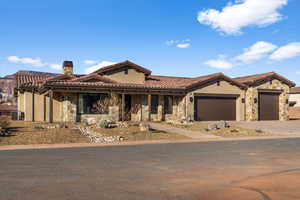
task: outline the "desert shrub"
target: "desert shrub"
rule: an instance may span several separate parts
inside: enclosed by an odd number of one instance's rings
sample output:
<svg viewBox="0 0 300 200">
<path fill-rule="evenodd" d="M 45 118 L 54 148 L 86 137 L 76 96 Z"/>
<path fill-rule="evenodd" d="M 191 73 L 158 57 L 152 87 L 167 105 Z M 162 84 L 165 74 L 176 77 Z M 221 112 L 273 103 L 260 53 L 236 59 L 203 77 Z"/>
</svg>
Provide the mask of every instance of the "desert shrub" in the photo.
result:
<svg viewBox="0 0 300 200">
<path fill-rule="evenodd" d="M 0 116 L 0 127 L 3 128 L 8 128 L 9 124 L 10 126 L 10 121 L 8 117 L 2 116 Z"/>
<path fill-rule="evenodd" d="M 107 120 L 100 120 L 99 125 L 101 128 L 108 128 L 109 126 L 109 124 Z"/>
</svg>

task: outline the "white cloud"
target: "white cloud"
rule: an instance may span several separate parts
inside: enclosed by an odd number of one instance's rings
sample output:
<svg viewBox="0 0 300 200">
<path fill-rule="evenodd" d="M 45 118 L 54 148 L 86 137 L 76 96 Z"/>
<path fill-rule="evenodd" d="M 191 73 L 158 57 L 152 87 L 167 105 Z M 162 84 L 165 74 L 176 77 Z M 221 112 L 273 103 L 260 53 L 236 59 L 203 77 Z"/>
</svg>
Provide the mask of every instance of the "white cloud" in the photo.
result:
<svg viewBox="0 0 300 200">
<path fill-rule="evenodd" d="M 177 44 L 176 47 L 179 48 L 186 48 L 190 47 L 190 43 L 179 43 L 181 44 Z"/>
<path fill-rule="evenodd" d="M 177 47 L 178 48 L 187 48 L 191 46 L 190 39 L 186 39 L 182 40 L 172 40 L 166 41 L 166 45 L 170 46 L 174 46 L 173 45 Z"/>
<path fill-rule="evenodd" d="M 53 69 L 58 70 L 62 70 L 62 65 L 56 64 L 49 64 L 49 66 Z"/>
<path fill-rule="evenodd" d="M 94 65 L 90 67 L 85 70 L 86 73 L 90 73 L 94 72 L 99 69 L 105 66 L 111 65 L 116 63 L 114 62 L 107 61 L 103 61 L 101 62 L 96 65 Z"/>
<path fill-rule="evenodd" d="M 199 12 L 197 19 L 200 23 L 208 25 L 217 30 L 226 34 L 240 34 L 242 28 L 250 26 L 256 26 L 260 27 L 269 25 L 281 20 L 283 16 L 277 10 L 288 4 L 288 0 L 237 0 L 233 3 L 230 3 L 220 11 L 213 9 L 209 9 Z"/>
<path fill-rule="evenodd" d="M 6 58 L 9 62 L 16 63 L 25 64 L 37 67 L 48 67 L 46 66 L 53 68 L 51 69 L 60 70 L 62 69 L 62 66 L 58 64 L 51 64 L 44 62 L 39 58 L 20 57 L 16 56 L 10 56 Z"/>
<path fill-rule="evenodd" d="M 233 68 L 233 64 L 229 61 L 223 56 L 220 56 L 216 59 L 212 59 L 205 62 L 205 64 L 212 68 L 221 69 L 229 69 Z"/>
<path fill-rule="evenodd" d="M 286 45 L 281 47 L 274 52 L 269 58 L 272 60 L 274 60 L 278 61 L 294 57 L 299 56 L 300 56 L 300 43 L 290 43 Z"/>
<path fill-rule="evenodd" d="M 86 60 L 85 59 L 84 64 L 88 65 L 92 65 L 97 63 L 99 61 L 93 60 Z"/>
<path fill-rule="evenodd" d="M 296 74 L 300 75 L 300 71 L 297 71 Z"/>
<path fill-rule="evenodd" d="M 41 66 L 46 66 L 47 64 L 42 62 L 40 58 L 36 58 L 22 57 L 15 56 L 11 56 L 7 57 L 7 59 L 9 62 L 17 63 L 28 64 L 34 66 L 43 67 Z"/>
<path fill-rule="evenodd" d="M 270 53 L 277 49 L 277 46 L 271 43 L 266 42 L 262 41 L 259 41 L 254 44 L 249 48 L 244 49 L 244 53 L 236 57 L 235 59 L 244 63 L 246 63 L 248 64 L 252 62 L 263 58 L 264 57 L 265 57 Z"/>
</svg>

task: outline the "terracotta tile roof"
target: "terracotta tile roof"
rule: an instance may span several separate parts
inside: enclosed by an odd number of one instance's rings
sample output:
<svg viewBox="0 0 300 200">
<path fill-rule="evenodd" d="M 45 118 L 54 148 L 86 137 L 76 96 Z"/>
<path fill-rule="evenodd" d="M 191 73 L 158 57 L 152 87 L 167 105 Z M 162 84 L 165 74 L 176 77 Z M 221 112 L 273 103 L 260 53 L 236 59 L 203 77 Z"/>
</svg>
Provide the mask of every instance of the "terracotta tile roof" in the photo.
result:
<svg viewBox="0 0 300 200">
<path fill-rule="evenodd" d="M 300 119 L 300 107 L 289 107 L 289 118 L 292 119 Z"/>
<path fill-rule="evenodd" d="M 32 71 L 18 71 L 18 72 L 14 74 L 9 76 L 10 77 L 16 79 L 17 85 L 17 87 L 19 87 L 25 84 L 32 86 L 38 86 L 41 81 L 45 80 L 50 77 L 57 76 L 58 74 L 42 72 Z"/>
<path fill-rule="evenodd" d="M 290 94 L 298 94 L 299 93 L 300 95 L 300 87 L 295 87 L 290 89 Z"/>
<path fill-rule="evenodd" d="M 47 87 L 47 86 L 56 87 L 54 86 L 61 87 L 90 87 L 113 88 L 128 88 L 151 89 L 166 89 L 183 90 L 201 85 L 213 80 L 222 79 L 226 80 L 244 89 L 246 86 L 240 83 L 235 81 L 221 73 L 215 73 L 217 74 L 212 74 L 204 76 L 193 78 L 180 77 L 162 76 L 158 76 L 152 75 L 147 77 L 144 84 L 125 83 L 99 82 L 82 82 L 79 80 L 84 79 L 84 76 L 76 79 L 72 79 L 71 81 L 57 81 L 45 82 L 44 86 Z"/>
<path fill-rule="evenodd" d="M 146 74 L 146 75 L 150 75 L 151 73 L 151 71 L 145 68 L 134 63 L 127 60 L 126 61 L 115 64 L 109 66 L 103 67 L 98 70 L 92 73 L 96 73 L 101 74 L 114 70 L 117 70 L 127 66 L 129 66 L 133 68 Z"/>
<path fill-rule="evenodd" d="M 92 80 L 97 80 L 101 82 L 108 83 L 116 83 L 116 81 L 114 81 L 106 77 L 100 75 L 96 73 L 91 73 L 93 74 L 90 74 L 74 78 L 71 80 L 69 81 L 74 82 L 86 82 Z"/>
<path fill-rule="evenodd" d="M 240 77 L 234 78 L 234 80 L 239 82 L 250 86 L 260 82 L 264 80 L 272 78 L 276 78 L 282 81 L 288 85 L 290 86 L 294 86 L 295 84 L 295 83 L 278 74 L 274 72 L 267 72 L 269 73 L 257 74 L 249 76 Z"/>
<path fill-rule="evenodd" d="M 145 83 L 146 86 L 169 87 L 169 88 L 174 87 L 184 87 L 191 83 L 191 82 L 193 79 L 194 78 L 179 77 L 165 76 L 151 75 L 146 78 Z"/>
<path fill-rule="evenodd" d="M 7 105 L 4 104 L 0 105 L 0 112 L 8 112 L 17 111 L 17 106 L 11 105 Z"/>
</svg>

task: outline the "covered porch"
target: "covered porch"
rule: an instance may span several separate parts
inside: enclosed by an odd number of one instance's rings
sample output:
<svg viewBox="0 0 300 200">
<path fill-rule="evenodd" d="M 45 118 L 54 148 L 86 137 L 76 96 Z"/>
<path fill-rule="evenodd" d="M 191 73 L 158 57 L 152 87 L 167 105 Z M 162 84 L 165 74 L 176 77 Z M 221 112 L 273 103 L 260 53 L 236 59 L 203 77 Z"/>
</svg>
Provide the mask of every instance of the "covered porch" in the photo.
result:
<svg viewBox="0 0 300 200">
<path fill-rule="evenodd" d="M 136 91 L 124 90 L 120 91 L 112 90 L 75 90 L 49 90 L 45 95 L 44 108 L 45 106 L 45 116 L 44 121 L 53 122 L 80 122 L 92 119 L 97 120 L 106 119 L 110 118 L 116 121 L 156 121 L 173 120 L 186 118 L 187 114 L 187 103 L 185 94 L 180 92 L 163 92 L 163 96 L 161 91 Z"/>
</svg>

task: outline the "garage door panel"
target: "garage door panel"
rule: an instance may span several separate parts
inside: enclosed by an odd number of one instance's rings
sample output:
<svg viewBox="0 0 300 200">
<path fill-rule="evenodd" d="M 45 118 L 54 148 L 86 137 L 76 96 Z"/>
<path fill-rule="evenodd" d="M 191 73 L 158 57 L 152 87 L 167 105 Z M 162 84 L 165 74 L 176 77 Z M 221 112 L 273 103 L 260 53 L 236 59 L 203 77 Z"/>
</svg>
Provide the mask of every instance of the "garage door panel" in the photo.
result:
<svg viewBox="0 0 300 200">
<path fill-rule="evenodd" d="M 228 120 L 236 120 L 236 98 L 222 97 L 197 97 L 195 103 L 195 110 L 196 120 L 199 121 L 209 121 Z"/>
<path fill-rule="evenodd" d="M 259 96 L 259 120 L 279 120 L 279 94 L 275 93 L 260 93 Z"/>
</svg>

